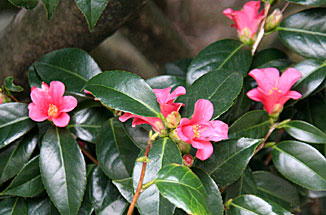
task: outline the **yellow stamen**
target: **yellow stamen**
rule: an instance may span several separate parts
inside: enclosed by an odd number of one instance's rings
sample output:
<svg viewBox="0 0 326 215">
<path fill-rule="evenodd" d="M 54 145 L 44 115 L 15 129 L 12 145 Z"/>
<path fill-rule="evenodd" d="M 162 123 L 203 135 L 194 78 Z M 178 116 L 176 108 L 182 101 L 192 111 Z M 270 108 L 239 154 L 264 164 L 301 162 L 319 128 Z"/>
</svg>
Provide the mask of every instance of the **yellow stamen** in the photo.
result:
<svg viewBox="0 0 326 215">
<path fill-rule="evenodd" d="M 53 105 L 54 104 L 49 104 L 48 112 L 48 116 L 51 116 L 52 118 L 56 118 L 58 114 L 58 110 L 57 106 Z"/>
<path fill-rule="evenodd" d="M 273 87 L 269 92 L 269 94 L 272 94 L 274 90 L 280 93 L 281 93 L 281 90 L 277 89 L 279 88 Z"/>
<path fill-rule="evenodd" d="M 200 125 L 196 124 L 197 125 L 193 125 L 193 130 L 194 134 L 193 139 L 201 137 L 200 136 L 200 132 L 204 131 L 206 128 L 204 128 L 200 130 L 198 130 L 202 127 Z"/>
</svg>

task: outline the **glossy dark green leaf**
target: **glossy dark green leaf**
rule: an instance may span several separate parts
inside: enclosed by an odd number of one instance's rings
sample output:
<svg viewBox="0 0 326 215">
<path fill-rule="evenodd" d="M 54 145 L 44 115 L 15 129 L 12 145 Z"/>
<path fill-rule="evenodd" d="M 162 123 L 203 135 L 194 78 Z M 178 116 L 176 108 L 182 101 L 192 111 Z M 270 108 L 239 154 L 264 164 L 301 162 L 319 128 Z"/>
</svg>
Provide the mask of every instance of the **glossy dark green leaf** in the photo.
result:
<svg viewBox="0 0 326 215">
<path fill-rule="evenodd" d="M 39 156 L 35 157 L 31 160 L 19 171 L 17 175 L 12 181 L 8 187 L 3 191 L 2 191 L 0 195 L 8 195 L 24 197 L 33 197 L 39 195 L 44 189 L 41 178 L 39 166 Z"/>
<path fill-rule="evenodd" d="M 258 171 L 253 173 L 254 178 L 257 186 L 258 191 L 257 196 L 274 202 L 285 208 L 290 210 L 295 208 L 300 205 L 300 201 L 298 192 L 295 186 L 290 183 L 282 178 L 269 172 L 265 171 Z"/>
<path fill-rule="evenodd" d="M 55 127 L 49 129 L 43 138 L 43 139 L 40 151 L 40 167 L 42 179 L 45 188 L 52 201 L 61 214 L 70 215 L 76 215 L 82 202 L 86 184 L 86 165 L 81 151 L 72 135 L 65 130 Z"/>
<path fill-rule="evenodd" d="M 91 200 L 94 207 L 97 215 L 107 215 L 112 214 L 117 215 L 121 214 L 122 215 L 124 211 L 128 204 L 120 194 L 116 187 L 111 183 L 110 179 L 106 177 L 99 167 L 96 167 L 92 174 L 90 185 L 91 195 Z"/>
<path fill-rule="evenodd" d="M 175 76 L 165 75 L 161 75 L 163 76 L 157 76 L 146 80 L 146 81 L 150 86 L 151 88 L 156 89 L 163 89 L 168 87 L 175 88 L 178 86 L 185 86 L 185 80 L 179 77 Z"/>
<path fill-rule="evenodd" d="M 129 178 L 127 178 L 119 180 L 113 180 L 112 182 L 117 188 L 123 197 L 124 197 L 130 204 L 133 198 L 133 181 L 132 177 Z"/>
<path fill-rule="evenodd" d="M 323 61 L 310 59 L 311 60 L 308 60 L 302 61 L 294 66 L 302 75 L 301 79 L 294 85 L 294 89 L 302 94 L 302 99 L 308 96 L 318 88 L 322 83 L 325 79 L 326 75 L 326 65 Z"/>
<path fill-rule="evenodd" d="M 162 195 L 179 208 L 183 209 L 185 211 L 189 214 L 196 215 L 200 215 L 209 214 L 208 205 L 206 201 L 208 197 L 204 187 L 202 183 L 198 177 L 187 167 L 176 164 L 169 164 L 161 169 L 157 174 L 157 176 L 155 180 L 155 184 L 159 190 L 160 194 Z"/>
<path fill-rule="evenodd" d="M 78 212 L 78 215 L 90 215 L 92 214 L 94 210 L 91 200 L 90 195 L 91 197 L 91 189 L 90 182 L 92 178 L 92 175 L 96 167 L 96 164 L 89 164 L 91 165 L 87 165 L 87 171 L 86 175 L 87 179 L 87 183 L 85 192 L 83 200 L 80 208 Z"/>
<path fill-rule="evenodd" d="M 293 51 L 304 57 L 317 59 L 324 60 L 326 53 L 326 28 L 324 24 L 326 17 L 326 8 L 313 8 L 296 13 L 288 17 L 283 21 L 278 29 L 280 38 L 283 43 Z"/>
<path fill-rule="evenodd" d="M 182 164 L 182 158 L 179 150 L 174 142 L 167 138 L 163 138 L 165 139 L 160 139 L 154 142 L 148 156 L 150 163 L 147 164 L 147 166 L 143 183 L 146 183 L 154 180 L 159 170 L 168 164 L 173 163 Z M 154 185 L 144 191 L 140 196 L 137 202 L 137 207 L 139 212 L 144 215 L 151 214 L 159 214 L 163 215 L 168 214 L 173 214 L 175 206 L 172 204 L 165 198 L 160 195 L 157 187 Z M 133 173 L 133 186 L 135 191 L 137 187 L 141 173 L 142 166 L 142 162 L 136 162 Z M 144 151 L 139 154 L 139 157 L 144 156 Z"/>
<path fill-rule="evenodd" d="M 245 169 L 249 161 L 253 155 L 255 149 L 261 141 L 261 139 L 239 138 L 241 139 L 232 139 L 226 140 L 219 142 L 213 143 L 214 150 L 212 155 L 208 159 L 204 161 L 196 160 L 195 166 L 200 168 L 206 171 L 214 180 L 221 189 L 237 180 Z"/>
<path fill-rule="evenodd" d="M 4 81 L 4 85 L 7 90 L 14 92 L 20 92 L 24 90 L 21 86 L 18 86 L 13 83 L 14 78 L 11 76 L 7 77 L 6 77 Z"/>
<path fill-rule="evenodd" d="M 125 112 L 129 112 L 138 115 L 146 116 L 151 117 L 160 117 L 160 110 L 155 94 L 146 82 L 138 76 L 134 74 L 122 71 L 109 71 L 98 75 L 91 79 L 88 83 L 86 89 L 89 91 L 105 105 Z"/>
<path fill-rule="evenodd" d="M 263 138 L 267 133 L 270 127 L 271 127 L 269 117 L 267 111 L 258 110 L 254 111 L 248 112 L 241 117 L 230 126 L 229 131 L 229 138 L 238 138 L 242 137 L 257 138 Z"/>
<path fill-rule="evenodd" d="M 90 30 L 94 30 L 93 29 L 95 26 L 102 13 L 110 1 L 111 0 L 75 0 L 76 3 L 78 7 L 85 17 L 88 24 Z"/>
<path fill-rule="evenodd" d="M 276 204 L 260 198 L 256 196 L 252 195 L 244 195 L 238 197 L 232 201 L 231 205 L 230 203 L 230 208 L 231 209 L 227 210 L 227 215 L 243 215 L 241 214 L 252 215 L 291 215 L 291 213 L 283 208 Z"/>
<path fill-rule="evenodd" d="M 107 120 L 108 120 L 111 115 L 110 111 L 102 107 L 88 107 L 86 108 L 74 111 L 71 114 L 71 119 L 69 125 L 66 127 L 79 138 L 85 141 L 93 143 L 96 143 L 96 140 L 98 133 L 102 127 L 103 123 Z"/>
<path fill-rule="evenodd" d="M 139 150 L 133 142 L 131 138 L 127 133 L 122 123 L 116 118 L 110 118 L 104 125 L 100 133 L 97 141 L 96 150 L 97 158 L 100 166 L 103 171 L 109 178 L 114 179 L 122 179 L 130 177 L 132 174 L 134 163 L 138 156 Z"/>
<path fill-rule="evenodd" d="M 44 197 L 42 196 L 40 197 L 27 199 L 28 209 L 28 215 L 61 215 L 53 205 L 48 197 Z"/>
<path fill-rule="evenodd" d="M 35 6 L 36 8 L 36 6 L 38 2 L 38 0 L 7 0 L 11 3 L 17 7 L 22 7 L 28 9 L 33 9 Z"/>
<path fill-rule="evenodd" d="M 22 138 L 16 141 L 12 144 L 5 148 L 0 151 L 0 172 L 1 174 L 0 179 L 0 183 L 2 183 L 14 176 L 15 176 L 24 165 L 29 159 L 33 152 L 36 146 L 37 142 L 37 136 L 36 132 L 33 132 L 33 131 L 26 135 Z"/>
<path fill-rule="evenodd" d="M 29 66 L 28 73 L 28 78 L 29 86 L 32 88 L 34 86 L 38 88 L 41 88 L 42 81 L 41 77 L 37 74 L 36 70 L 32 65 L 30 68 Z"/>
<path fill-rule="evenodd" d="M 223 215 L 224 209 L 222 197 L 218 187 L 212 178 L 206 173 L 202 170 L 198 168 L 193 168 L 192 170 L 198 177 L 201 181 L 207 194 L 207 199 L 206 199 L 208 206 L 209 213 L 212 215 Z"/>
<path fill-rule="evenodd" d="M 191 84 L 200 77 L 205 74 L 209 72 L 218 70 L 223 69 L 234 72 L 238 72 L 244 76 L 246 76 L 249 69 L 252 61 L 252 57 L 249 49 L 244 46 L 244 44 L 236 40 L 227 39 L 223 40 L 220 40 L 213 43 L 202 50 L 193 60 L 190 65 L 188 69 L 187 78 L 187 83 Z"/>
<path fill-rule="evenodd" d="M 238 73 L 232 72 L 225 70 L 220 70 L 218 71 L 211 72 L 201 77 L 188 89 L 186 94 L 178 98 L 177 101 L 185 104 L 183 111 L 183 116 L 189 117 L 193 114 L 195 104 L 198 99 L 208 99 L 213 103 L 214 107 L 214 113 L 212 119 L 214 119 L 218 117 L 229 109 L 240 92 L 242 87 L 243 80 L 242 76 Z"/>
<path fill-rule="evenodd" d="M 169 75 L 176 76 L 180 77 L 184 79 L 186 76 L 187 70 L 192 60 L 193 59 L 183 59 L 171 63 L 165 64 L 163 68 L 165 74 Z"/>
<path fill-rule="evenodd" d="M 42 0 L 44 6 L 46 10 L 48 19 L 50 19 L 52 15 L 60 0 Z"/>
<path fill-rule="evenodd" d="M 30 118 L 29 119 L 27 105 L 23 103 L 5 103 L 0 105 L 0 148 L 2 148 L 20 137 L 27 133 L 35 124 Z"/>
<path fill-rule="evenodd" d="M 308 189 L 317 191 L 326 190 L 326 170 L 325 172 L 326 161 L 325 157 L 317 150 L 313 147 L 307 144 L 301 142 L 295 141 L 283 141 L 273 147 L 272 155 L 274 164 L 281 174 L 289 180 Z"/>
<path fill-rule="evenodd" d="M 266 68 L 273 67 L 279 69 L 277 70 L 282 70 L 288 67 L 292 64 L 292 62 L 284 52 L 278 49 L 272 48 L 268 48 L 270 49 L 265 49 L 259 52 L 254 56 L 251 68 L 253 69 L 258 68 Z"/>
<path fill-rule="evenodd" d="M 294 138 L 305 142 L 321 144 L 326 144 L 326 134 L 313 125 L 308 123 L 304 121 L 297 120 L 293 120 L 288 122 L 282 126 L 285 128 L 286 132 Z"/>
<path fill-rule="evenodd" d="M 325 0 L 286 0 L 289 2 L 303 5 L 312 6 L 326 6 L 326 4 Z"/>
<path fill-rule="evenodd" d="M 227 200 L 235 198 L 238 196 L 246 194 L 257 194 L 257 186 L 251 170 L 247 167 L 240 177 L 239 179 L 229 186 L 228 187 L 226 191 L 226 198 Z"/>
<path fill-rule="evenodd" d="M 28 215 L 27 210 L 27 206 L 26 201 L 22 198 L 8 198 L 1 201 L 0 202 L 0 214 L 3 215 Z"/>
<path fill-rule="evenodd" d="M 148 140 L 149 130 L 145 130 L 147 129 L 143 126 L 140 126 L 132 127 L 132 120 L 128 120 L 128 121 L 124 123 L 125 128 L 127 132 L 132 138 L 134 141 L 135 145 L 137 145 L 137 147 L 141 149 L 145 149 L 147 145 Z"/>
<path fill-rule="evenodd" d="M 101 73 L 101 70 L 97 64 L 88 53 L 80 49 L 74 48 L 68 48 L 51 52 L 47 54 L 33 64 L 31 69 L 29 70 L 33 70 L 37 73 L 36 77 L 32 75 L 33 79 L 39 77 L 40 79 L 48 84 L 52 81 L 56 80 L 64 83 L 66 88 L 66 92 L 76 93 L 80 93 L 85 86 L 88 80 L 97 74 Z M 29 78 L 31 79 L 31 75 Z"/>
</svg>

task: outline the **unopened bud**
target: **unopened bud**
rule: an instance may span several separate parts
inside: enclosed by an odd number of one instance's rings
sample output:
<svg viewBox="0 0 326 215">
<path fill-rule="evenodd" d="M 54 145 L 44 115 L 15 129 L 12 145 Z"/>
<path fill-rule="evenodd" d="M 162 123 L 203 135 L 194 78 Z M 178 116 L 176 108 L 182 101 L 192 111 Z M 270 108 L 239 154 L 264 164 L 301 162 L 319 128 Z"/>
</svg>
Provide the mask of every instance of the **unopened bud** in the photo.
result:
<svg viewBox="0 0 326 215">
<path fill-rule="evenodd" d="M 167 119 L 167 127 L 170 128 L 176 128 L 179 124 L 181 119 L 181 115 L 178 112 L 174 111 L 168 115 L 166 121 Z"/>
<path fill-rule="evenodd" d="M 190 144 L 183 142 L 179 142 L 178 145 L 179 148 L 182 153 L 185 154 L 190 153 L 191 149 L 191 144 Z"/>
<path fill-rule="evenodd" d="M 273 30 L 279 26 L 281 22 L 283 16 L 280 10 L 278 8 L 274 10 L 272 14 L 271 14 L 267 17 L 265 26 L 264 27 L 265 31 L 268 32 Z"/>
<path fill-rule="evenodd" d="M 5 103 L 11 102 L 11 99 L 8 97 L 0 90 L 0 104 Z"/>
<path fill-rule="evenodd" d="M 192 167 L 194 161 L 193 157 L 189 154 L 187 154 L 183 156 L 183 164 L 188 167 Z"/>
<path fill-rule="evenodd" d="M 253 37 L 251 30 L 250 29 L 246 27 L 241 30 L 241 32 L 238 32 L 238 36 L 240 40 L 241 41 L 246 45 L 251 46 L 253 45 L 256 39 L 256 38 L 255 34 Z"/>
<path fill-rule="evenodd" d="M 276 122 L 279 116 L 283 109 L 283 106 L 280 104 L 275 104 L 273 108 L 273 112 L 270 114 L 269 115 L 274 121 L 275 122 Z"/>
</svg>

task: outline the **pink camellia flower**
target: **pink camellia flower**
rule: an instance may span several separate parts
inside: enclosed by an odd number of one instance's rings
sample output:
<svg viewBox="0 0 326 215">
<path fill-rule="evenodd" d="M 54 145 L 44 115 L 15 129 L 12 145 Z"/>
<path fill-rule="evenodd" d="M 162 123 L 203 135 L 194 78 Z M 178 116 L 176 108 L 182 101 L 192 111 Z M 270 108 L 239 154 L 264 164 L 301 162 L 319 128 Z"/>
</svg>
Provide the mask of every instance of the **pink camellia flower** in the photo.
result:
<svg viewBox="0 0 326 215">
<path fill-rule="evenodd" d="M 258 85 L 258 87 L 249 91 L 246 96 L 255 101 L 259 101 L 263 103 L 265 109 L 269 114 L 278 113 L 282 110 L 284 104 L 291 98 L 295 100 L 301 98 L 302 95 L 296 91 L 290 91 L 290 88 L 301 78 L 302 74 L 297 70 L 293 68 L 288 69 L 279 76 L 279 71 L 274 68 L 266 68 L 262 69 L 254 69 L 248 74 L 255 79 Z"/>
<path fill-rule="evenodd" d="M 245 42 L 251 39 L 254 40 L 254 38 L 260 23 L 264 17 L 264 10 L 262 10 L 259 14 L 260 5 L 260 1 L 249 1 L 244 5 L 242 10 L 238 11 L 234 11 L 230 8 L 223 10 L 223 14 L 235 22 L 236 23 L 230 26 L 235 27 L 238 29 L 238 33 L 240 38 L 243 42 Z"/>
<path fill-rule="evenodd" d="M 43 121 L 47 119 L 53 122 L 57 127 L 63 127 L 67 126 L 70 120 L 70 116 L 66 113 L 74 109 L 77 105 L 77 100 L 72 96 L 63 96 L 65 91 L 65 86 L 62 82 L 58 81 L 53 81 L 50 83 L 50 87 L 45 83 L 43 81 L 41 88 L 37 88 L 34 86 L 31 90 L 31 95 L 32 103 L 28 104 L 29 113 L 29 117 L 33 120 L 39 122 Z"/>
<path fill-rule="evenodd" d="M 197 149 L 196 157 L 201 160 L 205 160 L 210 157 L 213 152 L 213 147 L 210 141 L 220 141 L 224 139 L 228 139 L 228 125 L 220 120 L 209 121 L 213 115 L 214 110 L 213 105 L 209 100 L 201 99 L 196 102 L 193 115 L 191 119 L 186 118 L 182 118 L 179 126 L 176 128 L 177 134 L 182 141 L 192 144 L 193 147 Z"/>
<path fill-rule="evenodd" d="M 183 104 L 181 103 L 175 103 L 173 102 L 175 98 L 181 95 L 184 95 L 186 92 L 185 88 L 180 86 L 181 87 L 177 87 L 171 94 L 171 87 L 170 87 L 163 89 L 155 89 L 153 90 L 156 95 L 158 103 L 160 104 L 161 113 L 167 118 L 172 112 L 176 112 L 180 109 Z M 134 118 L 132 125 L 134 128 L 136 125 L 143 124 L 148 124 L 152 126 L 155 131 L 160 132 L 166 129 L 161 119 L 157 117 L 146 117 L 133 114 L 129 113 L 124 113 L 123 115 L 119 117 L 120 121 L 124 122 L 131 118 Z"/>
</svg>

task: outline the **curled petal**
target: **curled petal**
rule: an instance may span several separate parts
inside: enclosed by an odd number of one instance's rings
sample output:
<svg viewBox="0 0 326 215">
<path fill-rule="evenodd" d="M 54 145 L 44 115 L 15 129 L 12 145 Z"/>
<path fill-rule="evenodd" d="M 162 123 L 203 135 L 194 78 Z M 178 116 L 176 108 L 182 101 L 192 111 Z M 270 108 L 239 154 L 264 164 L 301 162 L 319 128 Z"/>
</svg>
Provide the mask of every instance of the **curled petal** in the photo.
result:
<svg viewBox="0 0 326 215">
<path fill-rule="evenodd" d="M 297 69 L 293 68 L 288 68 L 287 70 L 283 72 L 279 80 L 278 87 L 284 94 L 288 92 L 295 83 L 300 79 L 302 75 Z"/>
<path fill-rule="evenodd" d="M 171 87 L 167 87 L 169 88 L 161 89 L 153 89 L 154 92 L 157 98 L 157 100 L 159 104 L 163 104 L 167 103 L 168 98 L 171 90 Z"/>
<path fill-rule="evenodd" d="M 70 118 L 69 114 L 68 114 L 64 112 L 60 113 L 57 117 L 52 119 L 53 123 L 58 127 L 65 127 L 69 124 Z"/>
<path fill-rule="evenodd" d="M 180 86 L 179 86 L 170 94 L 167 102 L 171 102 L 172 101 L 179 96 L 182 95 L 186 94 L 186 89 L 184 87 Z"/>
<path fill-rule="evenodd" d="M 266 68 L 262 69 L 255 69 L 250 72 L 249 71 L 249 75 L 255 79 L 259 87 L 260 88 L 267 94 L 271 89 L 278 86 L 279 72 L 277 69 L 273 68 Z"/>
<path fill-rule="evenodd" d="M 194 135 L 192 128 L 192 125 L 190 125 L 190 120 L 186 118 L 182 118 L 178 127 L 176 128 L 177 134 L 182 141 L 189 143 L 191 143 L 191 140 Z"/>
<path fill-rule="evenodd" d="M 261 97 L 262 96 L 260 91 L 256 88 L 254 89 L 253 89 L 247 92 L 247 96 L 251 99 L 255 101 L 260 101 L 262 100 Z"/>
<path fill-rule="evenodd" d="M 191 121 L 192 123 L 208 121 L 212 118 L 214 110 L 213 105 L 209 100 L 203 99 L 199 99 L 195 104 L 194 112 Z"/>
</svg>

